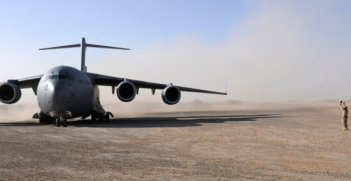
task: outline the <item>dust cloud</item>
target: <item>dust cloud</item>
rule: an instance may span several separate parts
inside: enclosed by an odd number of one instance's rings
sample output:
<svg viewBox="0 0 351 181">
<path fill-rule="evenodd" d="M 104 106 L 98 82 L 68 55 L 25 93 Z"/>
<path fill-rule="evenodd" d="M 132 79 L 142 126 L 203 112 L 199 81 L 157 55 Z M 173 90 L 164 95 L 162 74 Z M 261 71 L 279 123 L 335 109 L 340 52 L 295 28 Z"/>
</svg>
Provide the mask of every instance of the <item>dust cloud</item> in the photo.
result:
<svg viewBox="0 0 351 181">
<path fill-rule="evenodd" d="M 199 36 L 186 35 L 177 37 L 170 41 L 156 41 L 148 46 L 138 49 L 131 47 L 131 51 L 125 52 L 115 51 L 107 58 L 97 61 L 89 61 L 88 70 L 96 73 L 161 83 L 167 83 L 171 82 L 176 85 L 219 91 L 223 91 L 226 78 L 228 81 L 228 96 L 220 96 L 186 93 L 182 94 L 182 101 L 190 101 L 196 98 L 207 101 L 224 101 L 228 99 L 235 99 L 247 101 L 268 102 L 288 101 L 292 100 L 313 101 L 328 98 L 350 99 L 351 84 L 344 84 L 342 77 L 350 77 L 346 67 L 350 67 L 351 52 L 346 47 L 351 47 L 351 38 L 348 33 L 351 29 L 350 14 L 344 9 L 337 9 L 338 3 L 328 1 L 319 3 L 296 1 L 254 1 L 248 6 L 255 11 L 250 11 L 241 21 L 233 26 L 222 39 L 214 42 L 207 42 Z M 153 96 L 149 89 L 136 98 L 141 101 L 162 102 L 161 97 Z M 110 103 L 117 98 L 112 98 L 111 89 L 102 89 L 103 94 L 102 101 Z M 335 12 L 345 10 L 344 14 Z M 343 85 L 342 90 L 339 85 Z"/>
<path fill-rule="evenodd" d="M 305 109 L 313 109 L 328 108 L 328 110 L 333 110 L 333 113 L 339 113 L 339 100 L 328 100 L 312 102 L 291 101 L 287 102 L 264 102 L 260 103 L 254 102 L 243 102 L 235 100 L 230 100 L 214 102 L 206 102 L 196 99 L 190 102 L 181 102 L 172 106 L 157 102 L 147 102 L 137 101 L 130 103 L 119 102 L 119 100 L 112 104 L 104 104 L 102 105 L 105 110 L 111 112 L 116 118 L 139 117 L 146 117 L 154 115 L 162 115 L 166 117 L 176 116 L 180 117 L 190 112 L 193 114 L 200 114 L 209 113 L 216 111 L 234 111 L 263 110 L 291 110 L 304 108 Z M 19 122 L 33 120 L 32 116 L 40 110 L 35 104 L 17 104 L 13 105 L 0 105 L 0 122 Z M 81 118 L 75 118 L 71 120 L 78 120 Z M 85 119 L 90 119 L 90 117 Z"/>
<path fill-rule="evenodd" d="M 116 103 L 110 104 L 104 104 L 102 105 L 105 110 L 113 113 L 116 118 L 121 117 L 136 117 L 144 115 L 150 113 L 156 113 L 179 112 L 197 111 L 212 110 L 220 110 L 235 109 L 244 108 L 241 103 L 242 102 L 237 101 L 213 102 L 199 102 L 199 100 L 195 100 L 191 102 L 180 103 L 172 106 L 166 105 L 165 103 L 151 102 L 134 102 L 133 104 L 120 102 L 119 100 L 116 100 Z M 12 105 L 0 105 L 0 122 L 15 122 L 32 120 L 33 114 L 37 113 L 40 109 L 37 105 L 33 104 L 16 104 Z M 76 120 L 81 118 L 75 118 Z M 89 117 L 86 119 L 90 119 Z"/>
<path fill-rule="evenodd" d="M 0 105 L 0 122 L 13 122 L 24 121 L 32 119 L 33 114 L 37 113 L 40 109 L 36 104 L 16 104 L 12 105 Z"/>
</svg>

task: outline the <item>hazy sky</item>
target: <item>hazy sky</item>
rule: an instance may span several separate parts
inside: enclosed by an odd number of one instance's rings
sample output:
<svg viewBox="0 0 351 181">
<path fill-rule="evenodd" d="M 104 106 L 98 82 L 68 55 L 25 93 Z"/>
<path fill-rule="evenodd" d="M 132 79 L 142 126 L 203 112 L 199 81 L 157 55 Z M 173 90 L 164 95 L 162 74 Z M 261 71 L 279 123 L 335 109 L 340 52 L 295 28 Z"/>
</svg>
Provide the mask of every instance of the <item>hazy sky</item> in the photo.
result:
<svg viewBox="0 0 351 181">
<path fill-rule="evenodd" d="M 223 91 L 226 77 L 228 81 L 228 96 L 187 93 L 182 93 L 182 101 L 190 101 L 197 98 L 207 101 L 234 99 L 245 101 L 282 101 L 295 100 L 308 101 L 324 99 L 351 99 L 351 50 L 351 1 L 223 1 L 208 1 L 202 0 L 178 1 L 65 1 L 2 1 L 0 5 L 0 81 L 27 77 L 44 73 L 51 68 L 62 64 L 80 68 L 80 52 L 78 48 L 46 51 L 38 51 L 39 48 L 80 43 L 81 38 L 85 37 L 88 43 L 132 48 L 130 51 L 123 51 L 88 48 L 86 63 L 90 72 L 162 83 L 172 82 L 176 85 L 219 91 Z M 162 102 L 159 90 L 153 97 L 150 90 L 142 90 L 135 100 Z M 118 102 L 116 95 L 112 95 L 109 86 L 102 89 L 102 102 Z M 31 90 L 24 90 L 20 103 L 35 102 L 36 98 Z"/>
</svg>

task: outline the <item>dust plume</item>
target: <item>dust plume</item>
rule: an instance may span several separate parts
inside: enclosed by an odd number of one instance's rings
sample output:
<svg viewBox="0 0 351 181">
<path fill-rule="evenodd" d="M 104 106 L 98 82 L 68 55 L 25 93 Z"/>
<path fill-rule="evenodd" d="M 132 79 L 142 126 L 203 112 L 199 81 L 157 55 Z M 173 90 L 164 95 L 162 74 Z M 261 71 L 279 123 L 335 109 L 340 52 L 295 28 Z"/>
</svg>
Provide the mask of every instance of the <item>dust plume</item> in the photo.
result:
<svg viewBox="0 0 351 181">
<path fill-rule="evenodd" d="M 342 77 L 350 77 L 347 67 L 351 67 L 351 53 L 346 47 L 351 47 L 351 38 L 348 33 L 351 29 L 350 13 L 345 10 L 336 8 L 341 4 L 327 1 L 319 3 L 296 1 L 255 1 L 248 6 L 253 10 L 239 23 L 234 25 L 228 32 L 224 39 L 216 42 L 208 42 L 196 36 L 185 36 L 177 37 L 168 42 L 159 41 L 140 49 L 135 50 L 131 46 L 131 51 L 127 53 L 114 52 L 109 57 L 90 66 L 88 70 L 98 73 L 161 83 L 167 83 L 171 82 L 178 85 L 219 91 L 223 91 L 225 79 L 228 79 L 228 96 L 221 96 L 201 94 L 183 93 L 181 101 L 190 101 L 196 98 L 207 101 L 222 101 L 229 99 L 264 102 L 297 100 L 310 101 L 328 98 L 350 98 L 351 84 L 344 84 Z M 136 100 L 145 101 L 162 102 L 159 91 L 154 97 L 149 89 L 137 95 Z M 102 102 L 112 103 L 117 99 L 111 92 L 110 88 L 102 89 Z M 339 85 L 343 85 L 342 90 Z"/>
<path fill-rule="evenodd" d="M 190 102 L 185 102 L 172 106 L 168 106 L 164 103 L 152 102 L 145 102 L 137 101 L 132 103 L 125 103 L 118 101 L 114 103 L 110 104 L 104 104 L 102 105 L 106 111 L 112 112 L 115 118 L 128 117 L 133 117 L 144 116 L 149 113 L 156 113 L 179 112 L 199 111 L 210 110 L 215 110 L 240 109 L 245 108 L 240 101 L 211 102 L 203 102 L 199 100 Z M 12 105 L 0 105 L 0 122 L 15 122 L 32 120 L 35 121 L 35 119 L 32 119 L 33 114 L 37 113 L 40 110 L 38 106 L 34 104 L 16 104 Z M 90 117 L 86 118 L 90 120 Z M 76 120 L 81 118 L 75 118 Z"/>
<path fill-rule="evenodd" d="M 13 105 L 0 105 L 0 122 L 12 122 L 31 120 L 34 113 L 37 113 L 39 110 L 39 106 L 38 108 L 37 104 L 15 104 Z"/>
</svg>

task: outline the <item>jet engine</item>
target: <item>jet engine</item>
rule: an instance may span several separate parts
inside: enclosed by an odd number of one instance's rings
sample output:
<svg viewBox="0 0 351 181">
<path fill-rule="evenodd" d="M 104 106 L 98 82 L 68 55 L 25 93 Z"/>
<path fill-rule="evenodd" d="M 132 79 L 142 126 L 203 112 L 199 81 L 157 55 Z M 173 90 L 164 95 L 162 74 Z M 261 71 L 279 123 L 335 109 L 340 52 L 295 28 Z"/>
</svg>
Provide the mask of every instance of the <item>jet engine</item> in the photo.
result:
<svg viewBox="0 0 351 181">
<path fill-rule="evenodd" d="M 6 82 L 4 83 L 0 83 L 0 101 L 5 104 L 12 104 L 17 102 L 21 97 L 21 92 L 20 88 L 16 85 L 12 83 Z"/>
<path fill-rule="evenodd" d="M 121 101 L 125 102 L 129 102 L 133 100 L 135 98 L 136 94 L 136 88 L 133 83 L 126 81 L 122 82 L 117 86 L 117 96 Z"/>
<path fill-rule="evenodd" d="M 165 103 L 169 105 L 173 105 L 178 103 L 180 101 L 181 97 L 181 93 L 178 87 L 173 86 L 169 86 L 165 88 L 162 93 L 162 98 L 164 102 Z"/>
</svg>

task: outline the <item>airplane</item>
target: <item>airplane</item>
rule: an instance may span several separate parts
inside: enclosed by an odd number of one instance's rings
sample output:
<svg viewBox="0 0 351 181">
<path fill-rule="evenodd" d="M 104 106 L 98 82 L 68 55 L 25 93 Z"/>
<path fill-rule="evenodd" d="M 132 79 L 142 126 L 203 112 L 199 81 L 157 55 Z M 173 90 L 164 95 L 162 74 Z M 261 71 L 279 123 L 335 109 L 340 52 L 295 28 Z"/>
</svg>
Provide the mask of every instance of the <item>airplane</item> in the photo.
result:
<svg viewBox="0 0 351 181">
<path fill-rule="evenodd" d="M 67 66 L 58 66 L 49 70 L 44 74 L 26 78 L 18 79 L 11 79 L 6 82 L 0 83 L 0 102 L 7 104 L 13 104 L 19 101 L 21 97 L 21 89 L 32 88 L 36 96 L 40 112 L 33 114 L 33 119 L 39 119 L 39 123 L 43 124 L 47 123 L 54 124 L 58 127 L 62 126 L 67 128 L 67 119 L 80 118 L 84 119 L 90 115 L 92 121 L 96 121 L 96 119 L 108 121 L 113 117 L 112 113 L 104 110 L 100 102 L 100 97 L 99 86 L 111 86 L 113 95 L 116 91 L 117 96 L 122 102 L 131 102 L 139 92 L 139 89 L 151 89 L 153 95 L 155 94 L 155 90 L 159 89 L 163 90 L 161 96 L 164 103 L 170 105 L 177 104 L 181 98 L 181 91 L 223 95 L 227 95 L 226 86 L 224 92 L 218 92 L 179 86 L 174 85 L 171 83 L 167 84 L 163 84 L 123 78 L 91 73 L 87 72 L 87 66 L 85 66 L 85 57 L 87 47 L 98 48 L 116 49 L 121 50 L 131 50 L 126 48 L 115 47 L 91 44 L 86 43 L 85 38 L 82 38 L 81 43 L 77 44 L 38 49 L 45 50 L 81 47 L 81 70 Z"/>
</svg>

